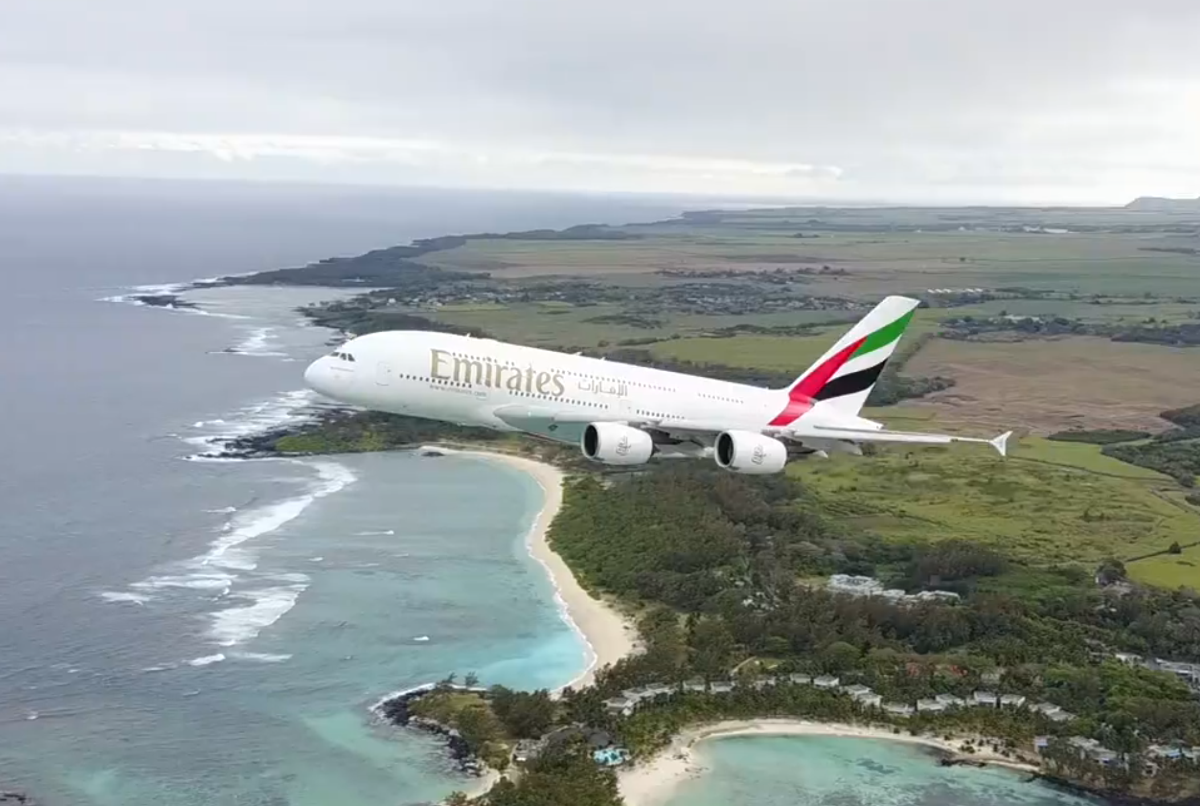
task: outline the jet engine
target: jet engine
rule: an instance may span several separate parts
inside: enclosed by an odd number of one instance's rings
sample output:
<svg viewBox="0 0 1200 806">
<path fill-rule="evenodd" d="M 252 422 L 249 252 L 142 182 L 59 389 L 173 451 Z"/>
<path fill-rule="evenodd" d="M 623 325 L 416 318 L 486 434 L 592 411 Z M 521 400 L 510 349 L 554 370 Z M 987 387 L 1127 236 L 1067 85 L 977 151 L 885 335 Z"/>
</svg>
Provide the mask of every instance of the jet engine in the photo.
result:
<svg viewBox="0 0 1200 806">
<path fill-rule="evenodd" d="M 654 451 L 654 445 L 652 437 L 644 431 L 623 424 L 611 422 L 597 422 L 586 425 L 581 441 L 581 448 L 585 457 L 596 462 L 612 465 L 638 465 L 647 463 Z"/>
<path fill-rule="evenodd" d="M 771 474 L 781 472 L 788 461 L 788 450 L 784 443 L 774 438 L 757 433 L 746 431 L 726 431 L 719 434 L 716 440 L 714 454 L 716 462 L 721 468 L 735 472 L 747 474 Z"/>
</svg>

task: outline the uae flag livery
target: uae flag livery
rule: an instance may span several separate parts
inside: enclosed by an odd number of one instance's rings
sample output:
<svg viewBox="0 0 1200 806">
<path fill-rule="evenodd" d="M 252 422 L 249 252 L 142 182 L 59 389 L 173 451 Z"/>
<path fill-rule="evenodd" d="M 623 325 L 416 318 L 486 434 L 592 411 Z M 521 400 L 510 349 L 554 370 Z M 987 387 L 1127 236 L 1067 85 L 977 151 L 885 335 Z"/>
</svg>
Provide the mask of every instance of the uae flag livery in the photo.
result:
<svg viewBox="0 0 1200 806">
<path fill-rule="evenodd" d="M 787 426 L 819 402 L 846 414 L 857 416 L 914 314 L 919 301 L 903 297 L 893 296 L 885 299 L 836 343 L 788 388 L 788 399 L 784 409 L 768 424 L 772 426 Z"/>
</svg>

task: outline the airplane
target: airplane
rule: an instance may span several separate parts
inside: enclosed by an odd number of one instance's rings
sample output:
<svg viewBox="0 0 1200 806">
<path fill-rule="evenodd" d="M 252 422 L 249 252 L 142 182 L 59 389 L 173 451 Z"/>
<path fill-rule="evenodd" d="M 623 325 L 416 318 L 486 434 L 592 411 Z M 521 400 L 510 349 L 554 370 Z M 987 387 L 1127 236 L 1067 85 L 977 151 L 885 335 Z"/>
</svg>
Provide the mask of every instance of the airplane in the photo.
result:
<svg viewBox="0 0 1200 806">
<path fill-rule="evenodd" d="M 368 409 L 534 436 L 577 446 L 588 460 L 611 466 L 637 466 L 659 458 L 705 458 L 728 471 L 746 474 L 780 473 L 792 458 L 827 457 L 832 451 L 861 455 L 862 443 L 945 444 L 958 442 L 988 444 L 1004 457 L 1011 431 L 992 438 L 894 431 L 859 414 L 920 302 L 899 295 L 885 298 L 786 388 L 770 389 L 501 342 L 493 339 L 429 331 L 383 331 L 355 337 L 309 365 L 303 374 L 308 387 L 334 400 Z"/>
</svg>

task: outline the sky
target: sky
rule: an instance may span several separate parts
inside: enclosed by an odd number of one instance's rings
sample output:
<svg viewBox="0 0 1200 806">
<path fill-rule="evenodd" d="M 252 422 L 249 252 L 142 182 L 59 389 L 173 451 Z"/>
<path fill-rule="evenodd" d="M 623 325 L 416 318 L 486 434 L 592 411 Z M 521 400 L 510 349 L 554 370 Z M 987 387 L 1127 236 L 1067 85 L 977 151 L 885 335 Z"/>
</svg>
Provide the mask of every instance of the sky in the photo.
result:
<svg viewBox="0 0 1200 806">
<path fill-rule="evenodd" d="M 0 4 L 0 173 L 120 175 L 752 196 L 836 201 L 1122 203 L 1138 195 L 1199 196 L 1200 180 L 1200 2 L 1191 0 L 607 0 L 135 0 L 4 0 Z"/>
</svg>

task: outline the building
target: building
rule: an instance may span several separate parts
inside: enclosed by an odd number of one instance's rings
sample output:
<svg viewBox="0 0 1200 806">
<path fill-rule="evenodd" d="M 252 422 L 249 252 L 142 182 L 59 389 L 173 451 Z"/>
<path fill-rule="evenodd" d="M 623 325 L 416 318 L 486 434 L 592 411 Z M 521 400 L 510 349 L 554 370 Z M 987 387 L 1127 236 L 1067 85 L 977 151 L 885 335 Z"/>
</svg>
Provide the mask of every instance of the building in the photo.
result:
<svg viewBox="0 0 1200 806">
<path fill-rule="evenodd" d="M 540 754 L 543 746 L 541 741 L 535 740 L 524 739 L 517 742 L 513 754 L 513 761 L 520 763 L 524 763 L 534 759 Z"/>
<path fill-rule="evenodd" d="M 834 574 L 828 579 L 827 588 L 830 592 L 856 596 L 878 596 L 893 602 L 911 604 L 923 602 L 957 602 L 960 598 L 957 593 L 946 591 L 924 591 L 911 595 L 900 589 L 886 589 L 881 581 L 873 577 L 842 574 Z"/>
<path fill-rule="evenodd" d="M 914 710 L 912 706 L 902 703 L 882 703 L 882 710 L 890 715 L 908 717 L 913 715 Z"/>
<path fill-rule="evenodd" d="M 882 583 L 872 577 L 841 574 L 836 574 L 829 578 L 828 587 L 831 591 L 856 595 L 873 595 L 884 589 Z"/>
<path fill-rule="evenodd" d="M 988 691 L 975 691 L 972 696 L 972 702 L 976 705 L 984 705 L 994 707 L 998 705 L 998 697 L 994 692 Z"/>
<path fill-rule="evenodd" d="M 917 701 L 916 708 L 917 712 L 932 713 L 939 713 L 943 712 L 948 708 L 945 704 L 935 699 L 922 699 Z"/>
<path fill-rule="evenodd" d="M 632 699 L 628 697 L 623 696 L 605 700 L 604 704 L 606 711 L 612 714 L 620 714 L 624 716 L 630 715 L 636 706 L 638 701 Z"/>
<path fill-rule="evenodd" d="M 840 682 L 840 678 L 833 676 L 822 676 L 815 678 L 811 683 L 818 688 L 825 689 L 832 689 L 837 688 Z"/>
<path fill-rule="evenodd" d="M 1003 706 L 1020 708 L 1024 706 L 1027 699 L 1024 695 L 1014 694 L 1006 694 L 1000 696 L 1000 705 Z"/>
<path fill-rule="evenodd" d="M 812 678 L 808 675 L 794 673 L 789 675 L 788 681 L 792 684 L 797 685 L 808 685 L 812 683 Z"/>
<path fill-rule="evenodd" d="M 915 600 L 924 602 L 929 601 L 956 602 L 960 600 L 959 594 L 951 591 L 931 590 L 933 591 L 922 591 L 910 597 Z"/>
<path fill-rule="evenodd" d="M 964 707 L 967 703 L 963 698 L 949 694 L 938 694 L 935 698 L 938 702 L 942 704 L 947 708 L 953 708 Z"/>
</svg>

